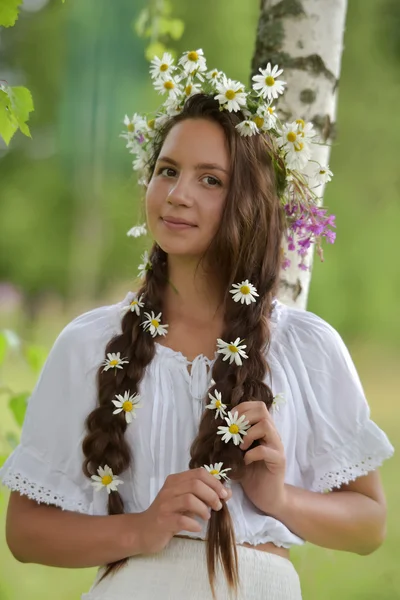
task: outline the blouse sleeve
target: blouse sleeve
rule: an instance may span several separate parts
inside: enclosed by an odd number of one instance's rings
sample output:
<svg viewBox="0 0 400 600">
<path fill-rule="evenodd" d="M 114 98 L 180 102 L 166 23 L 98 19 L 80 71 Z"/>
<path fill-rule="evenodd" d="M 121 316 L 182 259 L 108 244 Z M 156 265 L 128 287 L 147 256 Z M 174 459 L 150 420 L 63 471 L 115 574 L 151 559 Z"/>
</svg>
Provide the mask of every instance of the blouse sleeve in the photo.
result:
<svg viewBox="0 0 400 600">
<path fill-rule="evenodd" d="M 370 417 L 370 408 L 353 361 L 343 340 L 337 331 L 323 319 L 310 312 L 297 309 L 290 309 L 291 317 L 287 326 L 287 340 L 296 365 L 296 377 L 300 400 L 297 407 L 298 421 L 296 449 L 296 457 L 303 477 L 304 487 L 313 491 L 325 492 L 348 482 L 377 468 L 395 452 L 387 436 Z"/>
<path fill-rule="evenodd" d="M 0 476 L 5 486 L 40 503 L 52 504 L 67 510 L 89 514 L 93 514 L 93 486 L 82 470 L 83 456 L 81 445 L 84 437 L 84 421 L 89 412 L 96 406 L 97 396 L 95 385 L 95 375 L 104 355 L 101 339 L 110 328 L 104 306 L 79 316 L 66 326 L 55 341 L 28 402 L 20 443 L 8 458 L 0 471 Z"/>
</svg>

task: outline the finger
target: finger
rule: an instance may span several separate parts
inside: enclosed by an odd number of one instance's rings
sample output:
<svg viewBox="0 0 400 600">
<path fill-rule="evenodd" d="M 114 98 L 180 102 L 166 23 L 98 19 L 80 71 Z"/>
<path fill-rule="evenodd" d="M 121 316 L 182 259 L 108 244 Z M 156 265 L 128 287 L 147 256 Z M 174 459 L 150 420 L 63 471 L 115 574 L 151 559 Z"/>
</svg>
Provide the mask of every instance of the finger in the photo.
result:
<svg viewBox="0 0 400 600">
<path fill-rule="evenodd" d="M 191 471 L 193 477 L 202 481 L 207 485 L 213 490 L 214 490 L 219 497 L 225 500 L 229 498 L 229 493 L 227 489 L 223 484 L 223 480 L 218 480 L 215 476 L 209 473 L 205 468 L 201 467 Z"/>
<path fill-rule="evenodd" d="M 268 411 L 266 405 L 262 402 L 254 401 L 256 402 L 247 402 L 240 404 L 231 411 L 233 413 L 238 411 L 238 417 L 245 416 L 245 419 L 252 425 L 260 420 L 264 418 L 272 418 Z"/>
<path fill-rule="evenodd" d="M 268 419 L 263 418 L 247 430 L 247 434 L 240 445 L 241 450 L 247 450 L 255 440 L 263 440 L 267 444 L 277 449 L 282 449 L 282 442 L 274 424 Z"/>
<path fill-rule="evenodd" d="M 172 508 L 173 512 L 178 512 L 186 514 L 195 515 L 201 518 L 206 521 L 208 521 L 210 517 L 210 511 L 208 506 L 195 495 L 192 493 L 186 493 L 175 498 L 171 508 Z"/>
<path fill-rule="evenodd" d="M 268 469 L 273 472 L 275 468 L 276 469 L 281 468 L 285 465 L 286 461 L 284 454 L 276 449 L 272 448 L 262 445 L 247 451 L 244 456 L 244 461 L 246 466 L 254 462 L 259 461 L 263 461 L 268 464 Z"/>
<path fill-rule="evenodd" d="M 202 528 L 201 524 L 194 519 L 187 515 L 181 514 L 177 516 L 175 526 L 173 529 L 174 534 L 181 532 L 179 531 L 201 532 Z"/>
<path fill-rule="evenodd" d="M 186 494 L 192 494 L 209 507 L 215 510 L 219 510 L 221 503 L 220 497 L 218 493 L 204 482 L 197 478 L 193 478 L 185 481 L 176 487 L 174 496 L 176 497 L 185 495 Z M 212 475 L 211 477 L 215 479 Z"/>
</svg>

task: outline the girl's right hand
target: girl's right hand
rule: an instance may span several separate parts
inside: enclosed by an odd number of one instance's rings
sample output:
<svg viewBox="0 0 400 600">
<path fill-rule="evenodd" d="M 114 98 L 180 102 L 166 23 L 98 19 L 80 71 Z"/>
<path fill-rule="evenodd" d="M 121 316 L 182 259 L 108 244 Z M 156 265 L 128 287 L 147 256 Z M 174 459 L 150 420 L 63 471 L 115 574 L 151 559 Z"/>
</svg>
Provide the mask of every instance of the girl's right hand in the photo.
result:
<svg viewBox="0 0 400 600">
<path fill-rule="evenodd" d="M 203 527 L 192 517 L 197 516 L 207 521 L 210 517 L 210 509 L 219 511 L 222 507 L 221 500 L 227 501 L 232 495 L 231 489 L 224 487 L 222 481 L 218 480 L 205 469 L 201 467 L 175 474 L 169 475 L 160 491 L 148 509 L 142 513 L 140 533 L 141 541 L 141 554 L 151 554 L 159 552 L 166 546 L 173 536 L 183 530 L 194 532 L 200 532 Z"/>
</svg>

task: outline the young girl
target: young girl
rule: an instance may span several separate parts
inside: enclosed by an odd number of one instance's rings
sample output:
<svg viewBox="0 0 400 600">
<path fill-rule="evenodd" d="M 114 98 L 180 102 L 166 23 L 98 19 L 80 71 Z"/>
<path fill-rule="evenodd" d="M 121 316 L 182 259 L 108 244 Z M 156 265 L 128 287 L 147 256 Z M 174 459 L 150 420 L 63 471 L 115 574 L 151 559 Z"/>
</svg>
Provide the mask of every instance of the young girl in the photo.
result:
<svg viewBox="0 0 400 600">
<path fill-rule="evenodd" d="M 300 139 L 297 150 L 273 145 L 279 130 L 268 126 L 269 100 L 262 116 L 263 89 L 258 89 L 259 106 L 239 101 L 245 91 L 218 73 L 215 94 L 197 90 L 206 70 L 201 51 L 184 54 L 181 67 L 196 92 L 183 103 L 180 95 L 170 97 L 155 126 L 137 116 L 128 123 L 128 142 L 145 164 L 145 151 L 153 151 L 148 164 L 146 203 L 147 224 L 155 241 L 143 267 L 144 281 L 138 293 L 130 292 L 121 302 L 89 311 L 70 322 L 56 340 L 29 402 L 20 443 L 0 472 L 4 482 L 11 490 L 7 520 L 7 542 L 17 561 L 72 568 L 100 566 L 97 576 L 84 600 L 168 600 L 228 598 L 231 591 L 248 600 L 301 600 L 300 580 L 289 556 L 289 547 L 309 541 L 323 547 L 364 554 L 372 553 L 385 540 L 386 502 L 377 467 L 395 451 L 384 433 L 373 421 L 354 364 L 338 332 L 312 312 L 286 307 L 276 297 L 282 264 L 281 241 L 294 211 L 282 209 L 279 173 L 306 186 L 291 162 L 304 151 L 309 131 L 303 122 L 292 128 Z M 167 56 L 152 65 L 157 85 L 171 91 L 183 82 L 171 74 L 172 60 Z M 251 120 L 249 105 L 259 118 Z"/>
</svg>

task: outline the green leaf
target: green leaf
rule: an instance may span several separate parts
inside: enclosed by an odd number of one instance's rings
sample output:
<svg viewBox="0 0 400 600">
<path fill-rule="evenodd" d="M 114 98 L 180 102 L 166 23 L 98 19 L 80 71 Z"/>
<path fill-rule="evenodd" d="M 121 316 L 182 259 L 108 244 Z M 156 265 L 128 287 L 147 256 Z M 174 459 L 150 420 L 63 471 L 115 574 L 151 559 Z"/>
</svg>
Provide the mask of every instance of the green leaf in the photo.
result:
<svg viewBox="0 0 400 600">
<path fill-rule="evenodd" d="M 44 364 L 47 357 L 47 352 L 45 348 L 38 346 L 34 345 L 30 345 L 25 347 L 24 352 L 24 356 L 32 370 L 36 373 L 40 372 Z"/>
<path fill-rule="evenodd" d="M 17 121 L 22 133 L 30 137 L 29 129 L 26 124 L 26 122 L 29 118 L 29 113 L 33 111 L 34 107 L 31 93 L 27 88 L 19 86 L 21 87 L 14 87 L 10 88 L 11 109 Z"/>
<path fill-rule="evenodd" d="M 24 419 L 27 406 L 27 400 L 30 394 L 28 393 L 21 393 L 14 396 L 9 400 L 9 407 L 14 416 L 17 423 L 20 427 L 22 427 Z"/>
<path fill-rule="evenodd" d="M 19 14 L 18 5 L 22 4 L 22 0 L 0 0 L 0 26 L 9 27 L 13 26 L 18 18 Z"/>
<path fill-rule="evenodd" d="M 149 45 L 146 49 L 145 53 L 146 59 L 150 61 L 156 56 L 162 57 L 163 53 L 167 50 L 166 49 L 165 45 L 159 42 L 154 42 Z"/>
<path fill-rule="evenodd" d="M 149 12 L 148 8 L 144 8 L 140 13 L 135 22 L 134 20 L 133 26 L 134 30 L 139 37 L 143 37 L 146 25 L 147 25 L 149 18 Z"/>
<path fill-rule="evenodd" d="M 11 110 L 11 104 L 10 99 L 8 95 L 4 90 L 0 90 L 0 134 L 3 138 L 6 144 L 8 145 L 12 137 L 17 130 L 18 126 L 17 122 Z"/>
<path fill-rule="evenodd" d="M 169 31 L 171 38 L 175 40 L 179 40 L 182 36 L 184 31 L 184 22 L 180 19 L 171 19 L 170 22 L 170 27 Z"/>
</svg>

